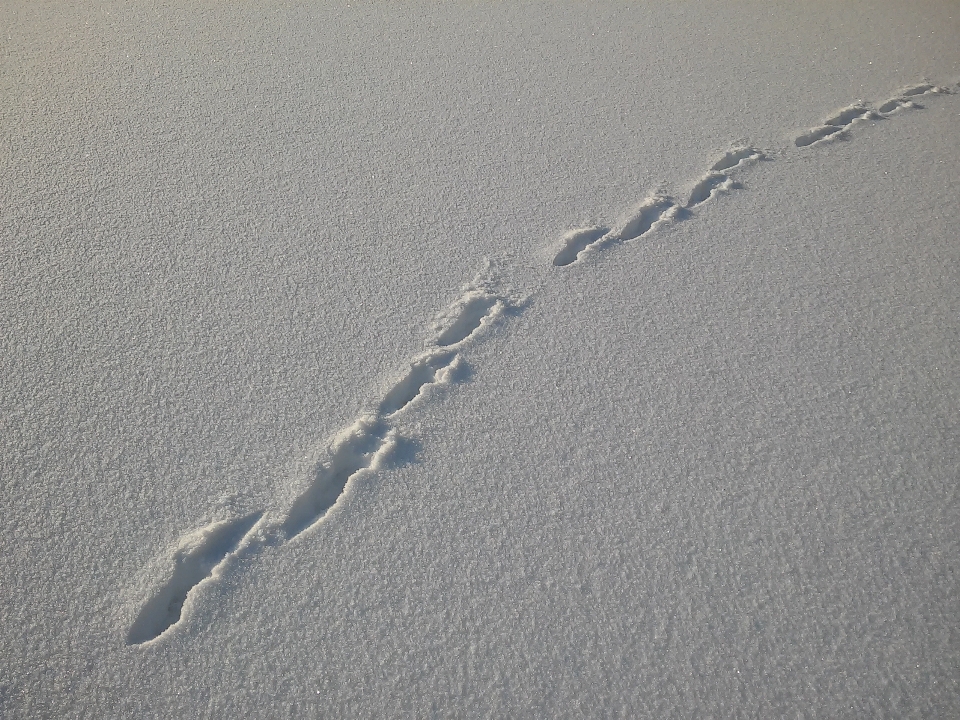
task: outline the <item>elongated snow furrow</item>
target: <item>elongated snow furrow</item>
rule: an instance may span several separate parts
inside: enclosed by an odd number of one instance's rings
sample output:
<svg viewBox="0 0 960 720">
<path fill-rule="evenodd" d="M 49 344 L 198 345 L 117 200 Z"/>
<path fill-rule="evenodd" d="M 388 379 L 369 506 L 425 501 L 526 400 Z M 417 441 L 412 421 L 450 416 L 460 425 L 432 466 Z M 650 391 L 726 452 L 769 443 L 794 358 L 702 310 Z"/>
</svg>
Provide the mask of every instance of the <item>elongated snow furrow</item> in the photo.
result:
<svg viewBox="0 0 960 720">
<path fill-rule="evenodd" d="M 580 262 L 592 250 L 603 250 L 609 246 L 643 237 L 660 225 L 689 217 L 693 209 L 717 196 L 742 187 L 728 172 L 754 162 L 767 159 L 767 155 L 754 147 L 743 147 L 730 150 L 712 164 L 707 172 L 693 184 L 686 202 L 682 205 L 665 195 L 653 195 L 646 200 L 618 227 L 613 230 L 597 225 L 570 230 L 559 241 L 560 248 L 554 256 L 553 266 L 564 267 Z M 836 111 L 825 119 L 821 125 L 806 130 L 796 137 L 793 144 L 798 149 L 843 137 L 849 129 L 858 123 L 885 119 L 899 110 L 923 108 L 916 99 L 925 95 L 954 93 L 955 89 L 924 82 L 903 88 L 876 108 L 860 100 Z"/>
<path fill-rule="evenodd" d="M 362 471 L 376 468 L 395 442 L 396 434 L 390 423 L 430 387 L 449 382 L 453 371 L 461 361 L 459 353 L 451 348 L 460 346 L 474 336 L 482 325 L 500 312 L 509 302 L 506 296 L 497 295 L 478 279 L 464 288 L 464 293 L 445 311 L 438 324 L 443 327 L 435 341 L 437 347 L 414 359 L 400 378 L 390 388 L 380 402 L 375 416 L 360 419 L 336 438 L 328 452 L 329 457 L 317 465 L 313 479 L 308 486 L 294 501 L 280 527 L 280 536 L 285 539 L 293 539 L 322 520 L 343 494 L 351 479 Z"/>
<path fill-rule="evenodd" d="M 220 577 L 231 558 L 251 556 L 266 544 L 284 544 L 323 522 L 342 499 L 351 482 L 361 474 L 377 469 L 385 462 L 399 437 L 396 425 L 410 407 L 432 387 L 450 382 L 454 371 L 462 361 L 459 353 L 508 310 L 521 307 L 526 301 L 497 290 L 492 279 L 482 272 L 435 321 L 435 336 L 426 352 L 414 358 L 382 397 L 374 414 L 362 416 L 335 436 L 314 466 L 308 483 L 275 518 L 261 510 L 233 520 L 214 523 L 184 537 L 172 554 L 170 578 L 145 602 L 126 636 L 130 645 L 141 645 L 162 638 L 170 629 L 183 622 L 191 594 L 206 581 Z M 730 173 L 767 157 L 763 152 L 748 146 L 727 151 L 692 187 L 685 205 L 661 194 L 649 196 L 612 229 L 596 225 L 570 230 L 562 239 L 552 264 L 560 268 L 579 262 L 589 252 L 644 237 L 662 225 L 687 217 L 692 209 L 729 190 L 741 187 Z M 804 147 L 838 136 L 857 122 L 882 119 L 902 109 L 919 108 L 915 98 L 930 94 L 950 94 L 953 90 L 925 83 L 905 88 L 875 109 L 861 102 L 839 110 L 817 127 L 806 131 L 795 139 L 794 146 Z"/>
<path fill-rule="evenodd" d="M 262 516 L 263 512 L 257 512 L 235 520 L 218 522 L 186 536 L 172 556 L 173 567 L 169 578 L 142 607 L 128 634 L 128 644 L 139 645 L 155 640 L 181 621 L 185 601 L 199 584 L 215 575 L 219 569 L 230 557 L 242 540 Z"/>
<path fill-rule="evenodd" d="M 845 128 L 831 125 L 825 125 L 819 127 L 810 129 L 796 138 L 795 143 L 796 147 L 805 147 L 842 132 Z"/>
<path fill-rule="evenodd" d="M 901 109 L 918 109 L 923 107 L 912 98 L 930 94 L 950 94 L 950 90 L 926 82 L 904 88 L 894 96 L 881 103 L 876 109 L 865 103 L 859 102 L 837 111 L 819 126 L 806 131 L 796 138 L 794 146 L 803 147 L 842 136 L 844 132 L 858 122 L 880 120 L 884 119 L 891 113 Z"/>
<path fill-rule="evenodd" d="M 483 321 L 492 311 L 500 300 L 497 296 L 481 291 L 470 291 L 460 300 L 451 324 L 437 337 L 436 344 L 441 347 L 451 347 L 457 345 L 472 336 L 480 327 Z"/>
<path fill-rule="evenodd" d="M 846 127 L 859 120 L 872 119 L 876 119 L 876 113 L 871 107 L 858 103 L 840 110 L 831 117 L 824 121 L 825 125 L 840 127 Z"/>
<path fill-rule="evenodd" d="M 893 112 L 897 110 L 907 108 L 912 109 L 917 108 L 920 106 L 913 101 L 905 98 L 892 98 L 882 103 L 878 108 L 878 112 L 885 115 Z"/>
<path fill-rule="evenodd" d="M 900 97 L 911 97 L 924 94 L 940 92 L 944 92 L 946 90 L 930 83 L 922 83 L 904 88 L 899 94 Z"/>
<path fill-rule="evenodd" d="M 687 209 L 691 209 L 705 202 L 716 195 L 722 192 L 733 188 L 735 184 L 733 180 L 728 176 L 722 173 L 710 172 L 694 186 L 685 207 Z"/>
<path fill-rule="evenodd" d="M 752 147 L 742 147 L 726 152 L 723 156 L 711 166 L 710 172 L 724 172 L 764 158 L 763 153 L 757 149 Z"/>
<path fill-rule="evenodd" d="M 576 261 L 581 253 L 603 237 L 609 232 L 609 228 L 597 226 L 569 230 L 561 239 L 561 248 L 553 260 L 553 265 L 560 267 L 568 265 Z"/>
<path fill-rule="evenodd" d="M 426 354 L 412 362 L 408 371 L 388 392 L 380 404 L 378 414 L 384 418 L 389 418 L 407 407 L 418 397 L 422 394 L 425 388 L 443 381 L 445 377 L 444 373 L 452 368 L 460 358 L 455 352 L 443 351 L 435 351 Z"/>
<path fill-rule="evenodd" d="M 217 577 L 229 559 L 238 556 L 253 557 L 266 545 L 277 546 L 303 536 L 305 532 L 325 521 L 357 478 L 382 466 L 386 461 L 399 436 L 395 425 L 407 410 L 432 387 L 449 383 L 462 361 L 461 352 L 481 334 L 481 329 L 492 324 L 509 309 L 519 307 L 522 300 L 499 290 L 488 269 L 462 289 L 461 295 L 434 321 L 435 334 L 427 350 L 413 359 L 383 395 L 375 413 L 362 416 L 334 437 L 314 464 L 305 487 L 281 510 L 267 514 L 261 511 L 230 521 L 216 523 L 185 536 L 172 555 L 173 567 L 168 581 L 147 600 L 128 632 L 128 644 L 139 645 L 153 641 L 184 620 L 185 603 L 195 588 L 209 578 Z"/>
<path fill-rule="evenodd" d="M 407 369 L 382 397 L 375 415 L 360 419 L 339 434 L 328 450 L 328 457 L 316 466 L 311 483 L 292 503 L 279 529 L 282 539 L 292 539 L 322 521 L 342 496 L 350 481 L 360 472 L 378 467 L 395 442 L 396 432 L 390 423 L 430 387 L 450 382 L 452 372 L 461 362 L 460 354 L 452 348 L 460 347 L 475 335 L 485 322 L 491 322 L 510 302 L 507 296 L 497 294 L 489 287 L 492 283 L 479 277 L 466 286 L 462 295 L 443 314 L 437 324 L 442 328 L 435 341 L 436 347 L 411 361 Z"/>
<path fill-rule="evenodd" d="M 950 94 L 951 90 L 947 88 L 934 85 L 930 83 L 923 83 L 904 88 L 895 95 L 882 103 L 878 108 L 879 113 L 884 114 L 888 114 L 901 109 L 921 109 L 923 106 L 916 102 L 915 98 L 919 96 L 931 94 Z"/>
<path fill-rule="evenodd" d="M 796 147 L 805 147 L 829 138 L 838 137 L 855 122 L 872 119 L 878 119 L 879 115 L 875 111 L 861 103 L 857 103 L 840 110 L 824 121 L 822 125 L 811 129 L 801 134 L 795 141 Z"/>
<path fill-rule="evenodd" d="M 710 170 L 693 186 L 684 209 L 689 210 L 720 194 L 743 187 L 727 172 L 765 159 L 764 153 L 754 147 L 745 147 L 729 151 L 711 166 Z"/>
<path fill-rule="evenodd" d="M 324 518 L 327 513 L 338 501 L 351 478 L 361 471 L 375 466 L 392 438 L 394 433 L 379 419 L 361 419 L 337 437 L 330 449 L 329 458 L 320 463 L 314 470 L 314 477 L 308 486 L 293 502 L 280 528 L 284 539 L 292 539 Z"/>
<path fill-rule="evenodd" d="M 686 217 L 691 209 L 724 192 L 741 187 L 728 172 L 762 159 L 766 156 L 758 149 L 751 147 L 741 147 L 728 151 L 712 165 L 705 175 L 693 185 L 687 202 L 682 205 L 671 197 L 659 194 L 653 195 L 644 200 L 613 229 L 595 225 L 569 231 L 561 238 L 559 250 L 553 260 L 553 266 L 562 267 L 578 262 L 588 250 L 601 250 L 609 246 L 642 238 L 663 224 Z"/>
<path fill-rule="evenodd" d="M 625 242 L 637 239 L 649 232 L 658 222 L 671 219 L 678 205 L 672 198 L 660 195 L 655 195 L 642 202 L 638 208 L 623 222 L 620 228 L 611 233 L 611 241 Z"/>
</svg>

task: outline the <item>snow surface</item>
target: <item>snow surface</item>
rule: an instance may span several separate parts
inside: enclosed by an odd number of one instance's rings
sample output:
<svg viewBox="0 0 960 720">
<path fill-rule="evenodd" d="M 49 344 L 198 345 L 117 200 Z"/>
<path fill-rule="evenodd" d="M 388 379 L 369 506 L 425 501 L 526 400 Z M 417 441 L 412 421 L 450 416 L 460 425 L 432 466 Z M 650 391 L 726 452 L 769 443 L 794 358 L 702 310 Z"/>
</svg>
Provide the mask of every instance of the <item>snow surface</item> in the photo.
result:
<svg viewBox="0 0 960 720">
<path fill-rule="evenodd" d="M 0 273 L 0 465 L 3 485 L 0 566 L 0 717 L 960 717 L 960 353 L 960 6 L 948 0 L 911 2 L 441 3 L 110 2 L 6 2 L 0 9 Z"/>
</svg>

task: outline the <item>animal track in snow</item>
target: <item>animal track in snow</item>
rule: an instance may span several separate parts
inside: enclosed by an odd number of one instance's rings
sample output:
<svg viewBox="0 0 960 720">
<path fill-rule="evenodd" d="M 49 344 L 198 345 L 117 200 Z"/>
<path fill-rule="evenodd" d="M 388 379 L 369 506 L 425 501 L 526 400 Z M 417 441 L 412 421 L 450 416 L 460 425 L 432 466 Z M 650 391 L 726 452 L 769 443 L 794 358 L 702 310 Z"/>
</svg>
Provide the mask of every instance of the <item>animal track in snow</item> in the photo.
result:
<svg viewBox="0 0 960 720">
<path fill-rule="evenodd" d="M 405 408 L 418 397 L 422 394 L 423 388 L 435 384 L 445 382 L 448 374 L 459 363 L 459 355 L 453 352 L 433 351 L 425 354 L 412 362 L 408 371 L 388 392 L 380 404 L 379 415 L 386 418 L 391 417 Z"/>
<path fill-rule="evenodd" d="M 283 510 L 268 513 L 264 510 L 233 520 L 214 524 L 184 537 L 174 551 L 172 572 L 168 580 L 146 601 L 128 633 L 128 644 L 140 645 L 156 639 L 184 620 L 184 603 L 194 588 L 208 578 L 216 578 L 227 561 L 241 553 L 251 554 L 266 544 L 279 545 L 298 537 L 325 519 L 341 499 L 352 480 L 383 465 L 398 441 L 398 432 L 393 425 L 409 407 L 431 387 L 449 383 L 462 361 L 460 350 L 509 309 L 520 307 L 524 300 L 498 288 L 488 269 L 464 287 L 461 295 L 434 322 L 436 336 L 427 350 L 413 359 L 397 381 L 387 390 L 373 414 L 363 415 L 333 438 L 311 470 L 309 482 Z"/>
<path fill-rule="evenodd" d="M 565 234 L 561 240 L 563 248 L 558 252 L 553 261 L 554 266 L 566 266 L 576 261 L 579 254 L 609 232 L 609 228 L 596 226 L 591 226 L 572 230 Z"/>
<path fill-rule="evenodd" d="M 435 342 L 436 346 L 414 359 L 399 380 L 394 383 L 379 403 L 376 415 L 361 418 L 337 436 L 328 451 L 329 459 L 320 463 L 315 469 L 311 483 L 294 501 L 279 529 L 283 539 L 292 539 L 322 520 L 344 492 L 350 480 L 362 471 L 377 468 L 396 441 L 396 432 L 389 423 L 430 387 L 448 383 L 461 361 L 460 353 L 450 348 L 463 344 L 502 313 L 512 302 L 508 296 L 498 295 L 490 289 L 491 283 L 479 277 L 463 289 L 464 293 L 447 310 L 435 324 L 442 328 Z"/>
<path fill-rule="evenodd" d="M 950 90 L 928 83 L 923 83 L 902 89 L 898 94 L 883 102 L 875 109 L 863 102 L 856 103 L 838 111 L 821 125 L 806 131 L 797 137 L 794 144 L 798 147 L 805 147 L 827 139 L 838 137 L 856 123 L 869 120 L 879 120 L 902 108 L 913 109 L 923 107 L 910 98 L 931 94 L 948 94 Z"/>
<path fill-rule="evenodd" d="M 600 247 L 617 242 L 624 242 L 637 239 L 649 232 L 658 222 L 670 219 L 676 214 L 677 204 L 671 197 L 660 195 L 654 195 L 645 200 L 625 218 L 618 229 L 611 232 L 606 238 L 601 240 Z"/>
<path fill-rule="evenodd" d="M 741 147 L 729 151 L 716 161 L 704 175 L 692 185 L 686 202 L 682 204 L 668 196 L 658 194 L 649 197 L 614 230 L 596 224 L 568 231 L 560 240 L 560 248 L 554 256 L 553 266 L 563 267 L 576 263 L 592 251 L 597 251 L 618 243 L 638 239 L 653 231 L 658 225 L 690 216 L 692 210 L 716 196 L 743 187 L 729 172 L 769 157 L 754 147 Z M 794 139 L 794 147 L 802 148 L 842 136 L 854 125 L 861 122 L 884 119 L 903 109 L 921 108 L 915 98 L 933 94 L 951 94 L 955 90 L 924 82 L 903 89 L 875 108 L 866 103 L 859 101 L 837 111 L 818 126 L 805 131 Z"/>
<path fill-rule="evenodd" d="M 170 577 L 143 606 L 128 634 L 128 644 L 140 644 L 156 639 L 181 620 L 185 601 L 200 583 L 215 576 L 237 548 L 242 540 L 262 516 L 263 512 L 257 512 L 238 519 L 214 523 L 182 538 L 172 557 L 173 567 Z"/>
<path fill-rule="evenodd" d="M 280 545 L 297 538 L 329 517 L 355 478 L 383 466 L 400 437 L 395 424 L 430 388 L 450 383 L 462 361 L 461 352 L 488 326 L 509 310 L 521 307 L 526 300 L 499 289 L 488 273 L 481 273 L 434 322 L 435 336 L 425 351 L 414 358 L 382 397 L 373 413 L 364 414 L 333 437 L 313 466 L 306 486 L 284 507 L 268 511 L 264 509 L 230 520 L 217 522 L 183 537 L 172 552 L 169 578 L 146 600 L 129 630 L 127 644 L 140 645 L 157 640 L 184 621 L 191 595 L 205 582 L 215 582 L 228 568 L 229 561 L 243 553 L 246 557 L 266 545 Z M 725 152 L 691 188 L 685 204 L 667 195 L 656 194 L 647 198 L 612 228 L 596 225 L 569 231 L 563 238 L 552 265 L 562 267 L 578 262 L 585 253 L 646 236 L 662 225 L 688 216 L 694 208 L 727 191 L 742 187 L 730 173 L 767 157 L 757 148 L 743 147 Z M 902 109 L 920 107 L 913 98 L 929 94 L 945 94 L 953 91 L 924 82 L 903 90 L 874 109 L 861 102 L 837 111 L 820 126 L 802 133 L 793 144 L 803 148 L 840 134 L 859 121 L 882 119 Z"/>
<path fill-rule="evenodd" d="M 739 189 L 743 187 L 726 172 L 765 159 L 765 155 L 759 150 L 750 146 L 729 151 L 721 158 L 711 166 L 710 170 L 698 181 L 694 184 L 683 210 L 689 210 L 707 201 L 717 195 L 735 189 Z"/>
<path fill-rule="evenodd" d="M 854 123 L 858 121 L 878 118 L 879 116 L 874 110 L 861 104 L 855 104 L 841 110 L 834 116 L 824 121 L 823 125 L 813 128 L 799 136 L 795 141 L 796 147 L 804 147 L 829 137 L 835 136 L 843 132 Z"/>
<path fill-rule="evenodd" d="M 283 536 L 287 539 L 292 539 L 324 518 L 327 513 L 336 503 L 343 493 L 348 482 L 360 471 L 377 467 L 388 449 L 392 446 L 395 434 L 383 421 L 375 418 L 362 418 L 340 433 L 331 445 L 328 459 L 315 468 L 313 481 L 294 501 L 280 527 Z"/>
<path fill-rule="evenodd" d="M 442 331 L 436 341 L 437 346 L 448 347 L 455 346 L 471 336 L 481 325 L 502 300 L 494 295 L 482 290 L 470 290 L 449 309 L 446 318 L 453 318 L 448 327 Z"/>
<path fill-rule="evenodd" d="M 917 96 L 928 94 L 951 94 L 951 89 L 928 83 L 922 83 L 901 90 L 898 94 L 882 103 L 878 108 L 879 113 L 887 114 L 902 108 L 916 109 L 923 107 L 911 99 Z"/>
<path fill-rule="evenodd" d="M 490 289 L 491 283 L 478 277 L 435 323 L 441 329 L 435 341 L 436 346 L 414 359 L 401 377 L 387 392 L 380 402 L 375 416 L 363 417 L 339 434 L 329 448 L 329 459 L 320 463 L 314 470 L 314 477 L 307 489 L 295 499 L 279 529 L 283 539 L 292 539 L 322 520 L 344 492 L 350 480 L 363 470 L 376 469 L 396 442 L 396 432 L 388 423 L 408 407 L 430 387 L 448 383 L 461 361 L 461 355 L 452 347 L 461 345 L 471 338 L 486 324 L 498 317 L 511 302 L 509 296 L 499 295 Z"/>
<path fill-rule="evenodd" d="M 608 246 L 641 238 L 660 224 L 687 217 L 690 210 L 720 193 L 741 187 L 727 172 L 762 159 L 766 156 L 756 148 L 744 147 L 729 151 L 713 164 L 706 174 L 694 184 L 686 204 L 682 205 L 671 197 L 659 194 L 650 196 L 625 216 L 613 230 L 598 225 L 569 231 L 561 240 L 561 248 L 554 258 L 554 266 L 565 266 L 574 263 L 589 249 L 600 250 Z"/>
<path fill-rule="evenodd" d="M 710 169 L 710 172 L 721 172 L 739 167 L 740 166 L 764 158 L 761 152 L 757 149 L 750 147 L 745 147 L 726 152 Z"/>
<path fill-rule="evenodd" d="M 705 202 L 714 196 L 722 192 L 739 187 L 739 185 L 725 174 L 719 173 L 710 173 L 694 185 L 686 204 L 685 208 L 690 209 Z"/>
<path fill-rule="evenodd" d="M 716 195 L 731 190 L 743 187 L 725 172 L 755 162 L 765 159 L 765 155 L 755 148 L 748 147 L 726 152 L 693 187 L 684 209 L 688 210 L 705 202 Z"/>
</svg>

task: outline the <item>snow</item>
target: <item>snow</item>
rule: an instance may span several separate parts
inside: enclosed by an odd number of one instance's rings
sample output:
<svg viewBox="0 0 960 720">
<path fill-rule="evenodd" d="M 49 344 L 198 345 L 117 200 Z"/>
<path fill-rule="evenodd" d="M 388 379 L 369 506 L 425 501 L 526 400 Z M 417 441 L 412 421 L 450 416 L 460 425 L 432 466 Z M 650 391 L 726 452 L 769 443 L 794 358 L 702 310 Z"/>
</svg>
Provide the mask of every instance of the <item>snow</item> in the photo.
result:
<svg viewBox="0 0 960 720">
<path fill-rule="evenodd" d="M 960 14 L 954 2 L 775 2 L 471 4 L 131 3 L 7 3 L 0 11 L 2 149 L 0 153 L 0 382 L 3 489 L 0 571 L 0 713 L 3 717 L 788 716 L 957 716 L 960 712 L 958 430 Z"/>
</svg>

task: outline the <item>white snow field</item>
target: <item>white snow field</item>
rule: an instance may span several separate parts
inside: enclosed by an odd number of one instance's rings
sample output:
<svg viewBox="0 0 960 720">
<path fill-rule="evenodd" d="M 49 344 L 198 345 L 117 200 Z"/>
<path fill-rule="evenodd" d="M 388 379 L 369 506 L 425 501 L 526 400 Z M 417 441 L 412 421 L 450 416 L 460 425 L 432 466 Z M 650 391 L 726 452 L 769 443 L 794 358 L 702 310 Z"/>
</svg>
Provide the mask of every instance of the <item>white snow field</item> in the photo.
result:
<svg viewBox="0 0 960 720">
<path fill-rule="evenodd" d="M 608 717 L 639 718 L 960 718 L 960 4 L 954 1 L 452 2 L 50 2 L 7 0 L 0 5 L 0 446 L 0 718 Z"/>
</svg>

